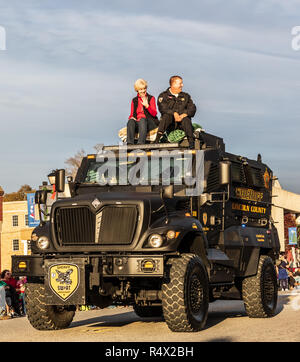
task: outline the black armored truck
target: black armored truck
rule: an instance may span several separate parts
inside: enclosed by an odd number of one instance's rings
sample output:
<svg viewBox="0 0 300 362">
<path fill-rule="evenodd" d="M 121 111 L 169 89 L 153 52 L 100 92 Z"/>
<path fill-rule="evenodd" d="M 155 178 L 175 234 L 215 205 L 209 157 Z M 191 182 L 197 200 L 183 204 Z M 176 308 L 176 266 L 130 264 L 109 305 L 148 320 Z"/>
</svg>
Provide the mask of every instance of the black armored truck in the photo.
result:
<svg viewBox="0 0 300 362">
<path fill-rule="evenodd" d="M 275 313 L 277 302 L 277 282 L 275 265 L 280 249 L 278 234 L 271 217 L 273 172 L 262 160 L 260 155 L 254 160 L 226 152 L 223 139 L 202 131 L 198 134 L 194 149 L 189 149 L 187 142 L 118 146 L 104 146 L 99 148 L 98 153 L 84 157 L 75 178 L 69 177 L 65 186 L 65 170 L 56 170 L 51 174 L 57 194 L 69 188 L 69 197 L 57 198 L 46 217 L 45 206 L 48 190 L 36 191 L 36 202 L 39 206 L 41 223 L 33 230 L 31 241 L 31 255 L 12 257 L 12 268 L 14 275 L 26 275 L 28 280 L 25 297 L 28 318 L 33 327 L 40 330 L 50 330 L 67 328 L 73 319 L 77 306 L 88 304 L 103 308 L 113 305 L 131 305 L 139 317 L 162 317 L 173 332 L 189 332 L 198 331 L 204 327 L 207 319 L 209 303 L 219 299 L 242 299 L 248 316 L 258 318 L 272 317 Z"/>
</svg>

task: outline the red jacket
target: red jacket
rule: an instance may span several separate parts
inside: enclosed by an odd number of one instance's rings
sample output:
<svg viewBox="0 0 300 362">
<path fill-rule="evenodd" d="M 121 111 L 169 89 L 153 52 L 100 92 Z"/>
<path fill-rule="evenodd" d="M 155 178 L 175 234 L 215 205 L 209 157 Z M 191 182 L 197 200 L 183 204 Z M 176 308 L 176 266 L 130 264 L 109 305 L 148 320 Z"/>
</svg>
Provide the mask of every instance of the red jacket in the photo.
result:
<svg viewBox="0 0 300 362">
<path fill-rule="evenodd" d="M 138 97 L 138 106 L 136 112 L 136 120 L 138 121 L 142 118 L 146 118 L 146 116 L 144 112 L 144 108 L 142 104 L 142 98 L 141 98 L 138 93 L 137 99 Z M 153 95 L 150 100 L 148 109 L 147 109 L 151 116 L 156 117 L 157 113 L 155 98 Z M 134 103 L 132 99 L 131 106 L 131 110 L 130 115 L 128 119 L 133 118 L 134 116 Z"/>
<path fill-rule="evenodd" d="M 15 278 L 11 277 L 10 279 L 6 280 L 5 279 L 6 284 L 11 286 L 16 289 L 17 289 L 17 280 Z"/>
</svg>

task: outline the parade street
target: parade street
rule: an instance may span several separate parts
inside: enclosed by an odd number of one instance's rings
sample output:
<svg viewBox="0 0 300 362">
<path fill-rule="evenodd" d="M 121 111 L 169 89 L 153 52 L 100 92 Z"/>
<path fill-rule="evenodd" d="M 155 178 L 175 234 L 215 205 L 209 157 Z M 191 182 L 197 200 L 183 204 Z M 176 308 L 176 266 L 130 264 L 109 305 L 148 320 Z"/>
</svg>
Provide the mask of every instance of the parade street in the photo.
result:
<svg viewBox="0 0 300 362">
<path fill-rule="evenodd" d="M 32 327 L 26 317 L 15 318 L 8 320 L 0 320 L 1 331 L 0 342 L 157 342 L 163 343 L 168 342 L 275 342 L 300 342 L 300 332 L 298 327 L 300 323 L 300 289 L 292 291 L 280 292 L 276 314 L 274 318 L 260 319 L 249 318 L 246 314 L 242 301 L 217 301 L 210 304 L 207 325 L 203 331 L 195 333 L 174 333 L 170 331 L 164 321 L 160 318 L 141 319 L 134 313 L 132 308 L 119 307 L 110 309 L 82 311 L 76 313 L 74 320 L 68 329 L 55 331 L 38 331 Z M 288 326 L 288 333 L 282 333 L 283 325 L 286 331 Z"/>
</svg>

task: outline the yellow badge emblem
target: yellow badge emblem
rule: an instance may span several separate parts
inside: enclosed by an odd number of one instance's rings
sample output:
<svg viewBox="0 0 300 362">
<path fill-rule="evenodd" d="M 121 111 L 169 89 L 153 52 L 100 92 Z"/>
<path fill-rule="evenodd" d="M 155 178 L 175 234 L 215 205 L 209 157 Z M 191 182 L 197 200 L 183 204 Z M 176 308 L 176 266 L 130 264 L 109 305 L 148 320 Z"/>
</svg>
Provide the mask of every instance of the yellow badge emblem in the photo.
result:
<svg viewBox="0 0 300 362">
<path fill-rule="evenodd" d="M 53 264 L 49 269 L 49 284 L 52 290 L 60 299 L 65 300 L 69 298 L 77 289 L 79 285 L 79 269 L 77 265 L 73 264 Z"/>
</svg>

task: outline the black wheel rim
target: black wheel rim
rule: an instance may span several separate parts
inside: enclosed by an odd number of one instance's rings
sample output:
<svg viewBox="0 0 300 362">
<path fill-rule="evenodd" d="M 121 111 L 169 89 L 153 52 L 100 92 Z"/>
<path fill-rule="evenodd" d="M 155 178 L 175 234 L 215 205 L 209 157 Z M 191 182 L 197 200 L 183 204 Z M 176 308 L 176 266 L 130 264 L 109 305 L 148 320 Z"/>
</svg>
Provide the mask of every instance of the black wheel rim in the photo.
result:
<svg viewBox="0 0 300 362">
<path fill-rule="evenodd" d="M 189 306 L 192 316 L 197 320 L 201 322 L 204 316 L 203 306 L 204 300 L 204 290 L 199 275 L 195 273 L 191 276 L 189 286 Z"/>
</svg>

